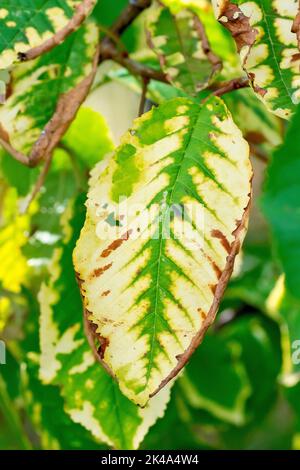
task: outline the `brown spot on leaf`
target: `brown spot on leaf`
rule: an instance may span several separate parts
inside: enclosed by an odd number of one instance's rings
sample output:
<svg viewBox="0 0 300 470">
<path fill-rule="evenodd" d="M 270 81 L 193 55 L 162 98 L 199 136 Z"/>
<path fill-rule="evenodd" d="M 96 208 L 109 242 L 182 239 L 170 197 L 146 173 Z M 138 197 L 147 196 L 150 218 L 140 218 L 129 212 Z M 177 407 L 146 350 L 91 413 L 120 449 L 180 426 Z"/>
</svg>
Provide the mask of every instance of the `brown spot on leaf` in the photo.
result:
<svg viewBox="0 0 300 470">
<path fill-rule="evenodd" d="M 112 266 L 112 263 L 110 263 L 102 267 L 98 268 L 95 269 L 91 275 L 91 277 L 98 277 L 100 276 L 107 270 Z"/>
<path fill-rule="evenodd" d="M 215 229 L 211 231 L 211 236 L 220 240 L 222 245 L 227 252 L 228 253 L 230 253 L 231 247 L 230 243 L 229 242 L 226 237 L 220 230 Z"/>
<path fill-rule="evenodd" d="M 197 310 L 199 314 L 200 314 L 202 319 L 205 320 L 206 316 L 207 316 L 204 311 L 200 308 L 197 309 Z"/>
<path fill-rule="evenodd" d="M 105 290 L 107 291 L 102 292 L 101 296 L 104 297 L 105 297 L 110 294 L 111 291 L 109 290 Z"/>
<path fill-rule="evenodd" d="M 114 251 L 121 246 L 124 241 L 128 240 L 130 235 L 132 232 L 132 230 L 128 230 L 127 232 L 123 234 L 121 238 L 118 239 L 113 241 L 105 250 L 103 250 L 100 256 L 104 258 L 108 257 L 111 253 L 113 251 Z"/>
<path fill-rule="evenodd" d="M 109 339 L 102 336 L 99 334 L 97 334 L 98 339 L 100 343 L 100 345 L 98 349 L 98 353 L 101 360 L 102 359 L 104 358 L 105 351 L 109 344 Z"/>
</svg>

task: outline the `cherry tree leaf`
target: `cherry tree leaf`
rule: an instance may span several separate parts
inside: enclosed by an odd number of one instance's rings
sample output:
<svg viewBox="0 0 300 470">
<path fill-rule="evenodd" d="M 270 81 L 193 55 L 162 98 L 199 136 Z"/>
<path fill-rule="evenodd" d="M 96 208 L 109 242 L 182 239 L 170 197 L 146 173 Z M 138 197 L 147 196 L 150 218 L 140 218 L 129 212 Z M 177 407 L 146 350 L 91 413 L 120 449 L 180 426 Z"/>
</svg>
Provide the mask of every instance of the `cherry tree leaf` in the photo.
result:
<svg viewBox="0 0 300 470">
<path fill-rule="evenodd" d="M 44 157 L 51 152 L 74 118 L 79 107 L 85 98 L 91 85 L 96 71 L 98 55 L 98 29 L 93 23 L 87 23 L 56 49 L 31 62 L 19 65 L 12 71 L 12 93 L 0 110 L 0 142 L 6 150 L 24 162 L 34 162 Z"/>
<path fill-rule="evenodd" d="M 57 45 L 64 41 L 67 36 L 78 28 L 86 17 L 90 14 L 97 0 L 37 0 L 33 1 L 29 0 L 2 0 L 0 10 L 0 69 L 4 69 L 9 67 L 15 62 L 33 59 L 50 50 Z"/>
<path fill-rule="evenodd" d="M 259 98 L 263 101 L 270 111 L 283 118 L 288 119 L 295 110 L 295 105 L 299 103 L 300 91 L 300 57 L 294 20 L 298 12 L 298 2 L 294 0 L 267 0 L 246 2 L 242 0 L 213 0 L 216 17 L 231 33 L 236 42 L 241 59 L 242 65 L 248 76 L 254 90 Z"/>
<path fill-rule="evenodd" d="M 176 98 L 165 102 L 139 118 L 123 138 L 113 157 L 95 167 L 90 183 L 86 221 L 74 253 L 74 264 L 80 281 L 87 319 L 90 323 L 90 328 L 100 345 L 99 359 L 117 380 L 123 393 L 136 403 L 142 405 L 180 371 L 202 339 L 205 332 L 214 319 L 219 302 L 232 271 L 235 256 L 239 249 L 245 232 L 250 198 L 252 174 L 248 146 L 221 99 L 212 97 L 201 105 L 188 98 Z"/>
</svg>

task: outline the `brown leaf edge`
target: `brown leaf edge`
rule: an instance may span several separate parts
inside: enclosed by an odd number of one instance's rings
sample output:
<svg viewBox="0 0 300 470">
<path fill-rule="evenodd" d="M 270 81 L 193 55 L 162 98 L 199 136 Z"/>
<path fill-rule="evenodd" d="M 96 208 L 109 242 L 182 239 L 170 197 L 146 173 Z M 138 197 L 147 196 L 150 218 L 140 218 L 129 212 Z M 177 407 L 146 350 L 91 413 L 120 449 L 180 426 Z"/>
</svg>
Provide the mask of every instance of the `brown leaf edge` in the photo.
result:
<svg viewBox="0 0 300 470">
<path fill-rule="evenodd" d="M 72 33 L 78 29 L 83 22 L 92 11 L 97 1 L 98 0 L 83 0 L 76 8 L 73 16 L 70 20 L 62 29 L 57 32 L 50 38 L 41 44 L 25 52 L 19 52 L 18 57 L 20 61 L 25 61 L 34 59 L 43 54 L 51 50 L 56 46 L 60 44 Z"/>
<path fill-rule="evenodd" d="M 245 67 L 246 62 L 252 47 L 255 43 L 258 30 L 251 27 L 249 19 L 236 4 L 231 3 L 230 0 L 221 0 L 218 5 L 218 20 L 231 34 L 236 44 L 239 53 L 243 47 L 247 46 L 248 50 L 244 57 L 242 66 L 248 77 L 254 91 L 263 97 L 268 91 L 255 84 L 255 73 L 249 73 Z"/>
<path fill-rule="evenodd" d="M 197 93 L 205 88 L 209 85 L 212 79 L 216 73 L 222 69 L 222 62 L 220 58 L 212 51 L 208 38 L 206 34 L 205 29 L 201 21 L 197 15 L 190 9 L 186 7 L 186 9 L 180 11 L 188 11 L 193 19 L 193 25 L 201 43 L 204 52 L 209 62 L 211 63 L 212 69 L 211 73 L 206 83 L 202 84 L 194 91 Z M 151 31 L 146 27 L 146 39 L 148 46 L 157 56 L 162 70 L 164 70 L 166 63 L 165 56 L 156 52 L 154 44 L 152 38 Z M 167 74 L 166 75 L 167 80 L 170 84 L 172 82 L 172 78 Z M 172 17 L 175 24 L 176 24 L 176 16 L 169 11 Z M 162 8 L 168 9 L 163 3 L 159 2 Z"/>
<path fill-rule="evenodd" d="M 76 87 L 59 97 L 55 111 L 52 117 L 46 125 L 37 141 L 33 144 L 29 157 L 17 150 L 10 144 L 9 135 L 0 124 L 0 143 L 5 149 L 9 153 L 22 163 L 30 167 L 36 166 L 42 159 L 46 159 L 48 155 L 52 152 L 74 119 L 79 108 L 85 99 L 93 82 L 97 69 L 100 48 L 98 46 L 93 60 L 91 73 L 80 82 Z"/>
<path fill-rule="evenodd" d="M 220 277 L 217 285 L 215 291 L 214 299 L 210 309 L 201 328 L 192 341 L 190 345 L 185 352 L 176 357 L 178 362 L 176 366 L 153 393 L 149 395 L 149 400 L 154 396 L 174 378 L 177 376 L 180 371 L 186 364 L 189 360 L 191 356 L 203 340 L 205 333 L 214 321 L 223 295 L 233 271 L 235 258 L 240 250 L 247 231 L 249 217 L 252 199 L 252 183 L 253 173 L 250 180 L 251 186 L 251 191 L 248 196 L 249 200 L 247 205 L 244 209 L 243 215 L 241 220 L 237 222 L 236 228 L 233 232 L 235 238 L 229 247 L 225 268 Z M 80 278 L 79 274 L 74 270 L 79 287 L 83 303 L 84 328 L 86 336 L 96 360 L 100 363 L 113 379 L 118 380 L 114 373 L 104 360 L 105 350 L 109 343 L 108 339 L 100 335 L 97 331 L 98 326 L 89 319 L 90 312 L 85 307 L 85 294 L 82 287 L 83 282 Z"/>
</svg>

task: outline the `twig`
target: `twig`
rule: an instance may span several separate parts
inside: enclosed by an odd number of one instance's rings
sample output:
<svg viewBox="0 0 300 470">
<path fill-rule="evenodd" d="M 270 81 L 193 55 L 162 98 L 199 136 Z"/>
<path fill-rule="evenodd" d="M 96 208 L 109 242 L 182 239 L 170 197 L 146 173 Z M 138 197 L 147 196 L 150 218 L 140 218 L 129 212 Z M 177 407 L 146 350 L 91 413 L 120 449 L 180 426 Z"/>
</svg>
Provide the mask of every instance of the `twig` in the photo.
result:
<svg viewBox="0 0 300 470">
<path fill-rule="evenodd" d="M 149 78 L 145 78 L 144 76 L 143 81 L 141 97 L 138 114 L 139 117 L 144 113 L 146 98 L 147 91 L 149 82 Z"/>
<path fill-rule="evenodd" d="M 40 191 L 45 181 L 45 180 L 50 168 L 52 160 L 52 153 L 49 153 L 46 158 L 45 161 L 44 165 L 38 178 L 35 185 L 29 198 L 26 202 L 25 207 L 22 208 L 22 213 L 23 213 L 27 212 L 31 204 L 37 195 Z"/>
<path fill-rule="evenodd" d="M 221 96 L 232 91 L 240 89 L 249 87 L 250 85 L 249 79 L 245 77 L 238 77 L 240 78 L 235 78 L 226 82 L 225 82 L 218 84 L 218 88 L 214 90 L 212 94 L 215 96 Z"/>
<path fill-rule="evenodd" d="M 58 31 L 50 38 L 38 46 L 32 48 L 26 52 L 20 52 L 18 55 L 21 61 L 31 60 L 49 51 L 59 44 L 62 43 L 65 38 L 78 29 L 84 20 L 90 13 L 94 7 L 95 4 L 95 0 L 83 0 L 76 8 L 73 16 L 70 20 L 62 29 Z"/>
<path fill-rule="evenodd" d="M 151 80 L 156 80 L 161 82 L 168 83 L 167 77 L 162 71 L 154 69 L 138 62 L 136 62 L 128 57 L 123 56 L 116 51 L 111 53 L 111 59 L 118 63 L 120 65 L 124 67 L 131 73 L 138 76 Z"/>
</svg>

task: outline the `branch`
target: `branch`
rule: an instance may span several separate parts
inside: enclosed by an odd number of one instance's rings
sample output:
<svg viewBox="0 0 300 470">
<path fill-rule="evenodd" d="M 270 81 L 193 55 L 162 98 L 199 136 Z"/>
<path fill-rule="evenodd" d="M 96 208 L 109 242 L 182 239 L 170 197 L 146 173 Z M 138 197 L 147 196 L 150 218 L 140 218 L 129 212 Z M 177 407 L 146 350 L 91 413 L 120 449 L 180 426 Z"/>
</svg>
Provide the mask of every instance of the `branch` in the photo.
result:
<svg viewBox="0 0 300 470">
<path fill-rule="evenodd" d="M 124 57 L 124 55 L 118 53 L 116 49 L 113 51 L 112 50 L 110 58 L 120 65 L 124 67 L 131 73 L 135 75 L 141 76 L 142 78 L 151 80 L 151 79 L 166 83 L 169 83 L 166 74 L 159 70 L 156 70 L 148 66 L 133 60 L 128 57 Z"/>
<path fill-rule="evenodd" d="M 218 85 L 218 88 L 216 89 L 212 87 L 209 89 L 214 89 L 213 93 L 211 93 L 215 96 L 221 96 L 232 91 L 240 89 L 249 87 L 250 85 L 249 79 L 244 77 L 239 77 L 241 78 L 235 78 L 226 82 L 220 83 L 215 85 Z"/>
<path fill-rule="evenodd" d="M 50 168 L 52 160 L 52 153 L 49 153 L 45 160 L 44 167 L 43 167 L 34 187 L 31 194 L 30 194 L 29 198 L 26 202 L 26 204 L 22 211 L 22 213 L 26 213 L 30 206 L 33 201 L 41 189 L 44 184 L 45 180 Z"/>
</svg>

